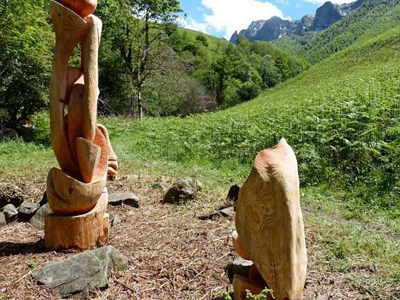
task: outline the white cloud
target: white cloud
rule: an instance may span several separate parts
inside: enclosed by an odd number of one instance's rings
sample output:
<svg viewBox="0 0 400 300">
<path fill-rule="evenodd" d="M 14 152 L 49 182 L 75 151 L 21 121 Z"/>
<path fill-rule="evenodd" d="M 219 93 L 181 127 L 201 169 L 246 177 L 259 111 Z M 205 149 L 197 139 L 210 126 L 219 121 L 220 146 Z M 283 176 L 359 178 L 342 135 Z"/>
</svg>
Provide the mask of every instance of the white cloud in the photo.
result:
<svg viewBox="0 0 400 300">
<path fill-rule="evenodd" d="M 224 32 L 224 37 L 229 39 L 236 29 L 239 31 L 248 27 L 252 21 L 263 19 L 266 20 L 274 16 L 277 16 L 283 18 L 282 12 L 274 5 L 268 2 L 264 2 L 256 0 L 202 0 L 202 4 L 208 9 L 211 10 L 211 14 L 205 14 L 204 19 L 206 24 L 219 32 Z"/>
<path fill-rule="evenodd" d="M 355 0 L 329 0 L 331 2 L 335 4 L 351 3 L 352 2 L 357 1 Z M 328 0 L 305 0 L 303 1 L 317 4 L 322 4 L 328 1 Z"/>
<path fill-rule="evenodd" d="M 197 21 L 191 17 L 189 16 L 185 18 L 181 17 L 178 18 L 178 23 L 184 28 L 190 29 L 198 31 L 205 33 L 208 33 L 207 27 L 209 26 L 205 23 L 202 23 Z"/>
</svg>

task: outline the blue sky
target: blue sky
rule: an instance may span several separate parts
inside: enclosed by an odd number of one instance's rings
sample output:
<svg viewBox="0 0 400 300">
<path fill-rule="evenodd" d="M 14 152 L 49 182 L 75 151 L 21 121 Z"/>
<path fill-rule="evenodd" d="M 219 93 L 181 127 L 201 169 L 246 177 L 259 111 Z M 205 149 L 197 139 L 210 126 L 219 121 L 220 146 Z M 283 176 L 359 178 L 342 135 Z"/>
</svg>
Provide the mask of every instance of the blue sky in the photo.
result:
<svg viewBox="0 0 400 300">
<path fill-rule="evenodd" d="M 212 35 L 229 39 L 233 32 L 248 27 L 252 20 L 268 19 L 274 16 L 278 16 L 284 19 L 299 19 L 307 14 L 314 14 L 317 8 L 323 4 L 326 0 L 230 0 L 180 0 L 183 11 L 187 14 L 186 18 L 183 17 L 178 20 L 181 26 L 192 29 L 204 32 Z M 356 1 L 354 0 L 330 0 L 338 4 L 342 3 Z"/>
</svg>

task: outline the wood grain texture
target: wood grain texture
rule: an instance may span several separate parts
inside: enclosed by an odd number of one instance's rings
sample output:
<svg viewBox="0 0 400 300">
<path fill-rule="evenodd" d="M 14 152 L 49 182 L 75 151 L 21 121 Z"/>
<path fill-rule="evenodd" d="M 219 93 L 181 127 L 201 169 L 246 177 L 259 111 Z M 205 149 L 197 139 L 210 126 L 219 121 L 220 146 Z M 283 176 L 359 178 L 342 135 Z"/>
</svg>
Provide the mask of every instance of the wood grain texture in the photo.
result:
<svg viewBox="0 0 400 300">
<path fill-rule="evenodd" d="M 99 198 L 95 207 L 89 212 L 85 214 L 73 216 L 61 216 L 52 214 L 45 217 L 45 246 L 47 249 L 76 251 L 81 251 L 104 245 L 108 242 L 109 220 L 109 216 L 106 212 L 108 201 L 108 193 L 104 192 Z"/>
<path fill-rule="evenodd" d="M 103 172 L 103 177 L 96 181 L 89 183 L 84 183 L 69 176 L 59 169 L 54 168 L 49 171 L 47 182 L 47 189 L 46 193 L 48 198 L 49 205 L 54 212 L 61 215 L 69 215 L 85 213 L 91 210 L 96 204 L 96 203 L 103 192 L 106 185 L 107 173 Z"/>
<path fill-rule="evenodd" d="M 291 148 L 283 138 L 279 144 L 272 148 L 262 151 L 256 156 L 251 173 L 240 191 L 237 207 L 235 224 L 239 236 L 239 240 L 264 279 L 268 285 L 274 292 L 276 299 L 281 300 L 285 299 L 296 300 L 303 299 L 303 290 L 306 276 L 307 260 L 303 219 L 300 204 L 299 181 L 296 156 Z"/>
<path fill-rule="evenodd" d="M 83 106 L 83 114 L 82 137 L 86 138 L 88 141 L 93 142 L 95 138 L 97 127 L 97 103 L 99 94 L 98 81 L 98 53 L 100 45 L 100 41 L 102 28 L 102 23 L 100 19 L 93 15 L 92 15 L 87 18 L 89 24 L 89 28 L 87 36 L 82 42 L 82 67 L 85 80 L 84 93 L 83 97 L 84 101 Z"/>
<path fill-rule="evenodd" d="M 68 76 L 68 62 L 73 50 L 76 46 L 87 34 L 89 27 L 88 22 L 83 19 L 72 11 L 58 3 L 54 1 L 50 1 L 50 6 L 51 16 L 56 35 L 56 41 L 55 52 L 53 62 L 50 90 L 50 111 L 51 137 L 53 150 L 62 170 L 74 177 L 79 178 L 79 170 L 72 154 L 72 150 L 69 143 L 67 130 L 64 114 L 65 103 L 67 102 Z"/>
</svg>

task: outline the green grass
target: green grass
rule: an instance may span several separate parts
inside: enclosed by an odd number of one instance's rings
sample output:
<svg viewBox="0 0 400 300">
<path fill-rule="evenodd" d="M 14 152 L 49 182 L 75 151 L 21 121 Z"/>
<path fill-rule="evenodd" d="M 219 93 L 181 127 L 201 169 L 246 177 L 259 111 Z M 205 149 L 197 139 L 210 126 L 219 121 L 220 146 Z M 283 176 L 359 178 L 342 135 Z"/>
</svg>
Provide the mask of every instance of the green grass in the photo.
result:
<svg viewBox="0 0 400 300">
<path fill-rule="evenodd" d="M 333 57 L 275 89 L 263 94 L 255 100 L 227 110 L 184 118 L 147 119 L 141 124 L 126 120 L 121 127 L 121 119 L 109 119 L 106 124 L 113 129 L 116 141 L 124 145 L 124 151 L 152 159 L 174 162 L 184 165 L 220 170 L 226 177 L 237 178 L 245 177 L 256 153 L 276 143 L 281 137 L 285 137 L 293 147 L 298 157 L 301 177 L 303 185 L 316 185 L 322 183 L 337 184 L 338 181 L 353 186 L 369 184 L 371 189 L 390 191 L 397 191 L 398 178 L 394 175 L 394 171 L 400 164 L 400 154 L 397 146 L 400 141 L 398 133 L 400 129 L 397 118 L 400 112 L 398 102 L 400 96 L 399 39 L 398 29 L 362 45 L 358 45 Z M 382 206 L 393 205 L 390 203 L 381 203 Z"/>
</svg>

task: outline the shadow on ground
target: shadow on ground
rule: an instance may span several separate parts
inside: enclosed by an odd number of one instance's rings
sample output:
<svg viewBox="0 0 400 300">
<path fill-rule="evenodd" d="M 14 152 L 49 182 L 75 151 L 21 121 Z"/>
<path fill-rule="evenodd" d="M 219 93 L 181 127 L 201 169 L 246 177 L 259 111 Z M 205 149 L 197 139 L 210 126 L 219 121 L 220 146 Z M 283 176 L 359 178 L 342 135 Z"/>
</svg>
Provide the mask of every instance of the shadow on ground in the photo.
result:
<svg viewBox="0 0 400 300">
<path fill-rule="evenodd" d="M 0 242 L 0 257 L 5 257 L 14 255 L 27 254 L 34 254 L 47 252 L 47 251 L 44 246 L 44 241 L 41 239 L 36 242 L 28 243 L 22 243 L 4 242 Z"/>
</svg>

